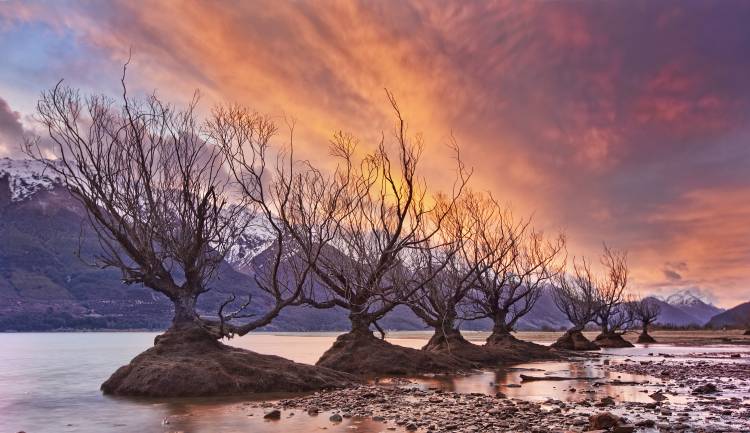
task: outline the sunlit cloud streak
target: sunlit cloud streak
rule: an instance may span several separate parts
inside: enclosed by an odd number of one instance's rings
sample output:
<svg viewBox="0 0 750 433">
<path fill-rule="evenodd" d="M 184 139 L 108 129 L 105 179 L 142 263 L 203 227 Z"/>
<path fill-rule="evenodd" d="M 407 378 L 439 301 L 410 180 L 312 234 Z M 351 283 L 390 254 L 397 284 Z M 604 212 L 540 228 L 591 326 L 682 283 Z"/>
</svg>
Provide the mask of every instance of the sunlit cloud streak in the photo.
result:
<svg viewBox="0 0 750 433">
<path fill-rule="evenodd" d="M 750 297 L 750 240 L 746 230 L 750 167 L 748 112 L 750 105 L 750 59 L 745 55 L 750 42 L 750 3 L 738 1 L 678 1 L 650 2 L 325 2 L 263 2 L 241 3 L 198 2 L 0 3 L 0 49 L 10 61 L 0 74 L 0 93 L 25 123 L 38 93 L 61 78 L 85 89 L 117 94 L 119 68 L 132 50 L 133 57 L 128 79 L 135 92 L 157 92 L 165 98 L 185 102 L 200 88 L 205 109 L 220 101 L 243 103 L 275 116 L 297 119 L 296 142 L 301 156 L 323 161 L 329 136 L 338 129 L 350 130 L 372 145 L 393 123 L 383 88 L 393 91 L 409 119 L 411 132 L 424 131 L 428 149 L 424 166 L 428 180 L 444 188 L 450 153 L 445 144 L 452 133 L 462 146 L 464 159 L 475 169 L 474 187 L 489 190 L 549 230 L 563 229 L 569 234 L 571 255 L 595 255 L 603 242 L 630 251 L 635 291 L 661 293 L 687 287 L 713 291 L 721 305 L 728 306 Z M 683 270 L 666 263 L 687 263 Z"/>
</svg>

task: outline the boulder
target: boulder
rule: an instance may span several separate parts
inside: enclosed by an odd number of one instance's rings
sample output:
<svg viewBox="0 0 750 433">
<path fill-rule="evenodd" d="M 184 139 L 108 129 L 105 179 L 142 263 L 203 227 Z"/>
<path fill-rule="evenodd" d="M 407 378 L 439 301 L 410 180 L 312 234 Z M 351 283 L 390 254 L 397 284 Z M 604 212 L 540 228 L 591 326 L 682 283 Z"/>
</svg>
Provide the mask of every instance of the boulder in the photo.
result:
<svg viewBox="0 0 750 433">
<path fill-rule="evenodd" d="M 589 429 L 594 430 L 598 430 L 602 429 L 607 430 L 617 426 L 621 424 L 621 418 L 609 412 L 603 412 L 598 414 L 592 415 L 589 419 Z"/>
<path fill-rule="evenodd" d="M 692 394 L 697 395 L 704 394 L 708 394 L 715 393 L 719 391 L 717 386 L 715 384 L 709 383 L 697 387 L 692 390 Z"/>
<path fill-rule="evenodd" d="M 274 420 L 278 420 L 281 418 L 281 414 L 280 410 L 274 409 L 264 415 L 264 419 Z"/>
</svg>

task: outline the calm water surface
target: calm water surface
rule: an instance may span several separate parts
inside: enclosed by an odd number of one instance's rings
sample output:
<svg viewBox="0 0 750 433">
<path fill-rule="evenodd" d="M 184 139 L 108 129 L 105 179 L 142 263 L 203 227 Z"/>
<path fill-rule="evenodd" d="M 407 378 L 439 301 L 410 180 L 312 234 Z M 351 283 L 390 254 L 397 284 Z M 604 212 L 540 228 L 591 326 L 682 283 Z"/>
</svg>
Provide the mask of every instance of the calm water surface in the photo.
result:
<svg viewBox="0 0 750 433">
<path fill-rule="evenodd" d="M 311 432 L 325 428 L 330 432 L 356 431 L 366 433 L 383 431 L 385 425 L 366 420 L 349 419 L 338 425 L 331 424 L 326 413 L 313 418 L 300 411 L 292 415 L 285 411 L 283 420 L 276 422 L 262 420 L 263 411 L 246 405 L 247 399 L 180 399 L 156 401 L 106 397 L 99 392 L 99 386 L 109 375 L 136 355 L 152 345 L 156 333 L 35 333 L 31 334 L 0 334 L 0 433 L 23 431 L 30 433 L 78 432 L 85 433 L 118 432 L 168 433 L 173 432 L 197 433 L 234 432 Z M 624 401 L 649 401 L 644 391 L 658 382 L 653 378 L 614 373 L 609 374 L 601 370 L 601 359 L 586 361 L 523 364 L 502 372 L 487 372 L 461 377 L 429 377 L 417 379 L 418 386 L 463 392 L 479 392 L 493 394 L 499 390 L 511 397 L 542 401 L 548 398 L 570 401 L 611 396 Z M 305 334 L 254 334 L 232 340 L 231 344 L 263 353 L 279 355 L 299 362 L 314 363 L 336 338 L 334 333 L 309 333 Z M 623 356 L 655 360 L 648 353 L 680 354 L 711 351 L 722 352 L 728 348 L 706 348 L 658 346 L 604 351 L 616 359 Z M 520 374 L 580 377 L 601 377 L 601 383 L 614 379 L 643 382 L 644 386 L 595 386 L 593 381 L 532 382 L 519 387 L 507 386 L 521 383 Z M 396 333 L 388 340 L 396 344 L 416 348 L 421 347 L 430 336 L 410 333 L 409 339 Z"/>
</svg>

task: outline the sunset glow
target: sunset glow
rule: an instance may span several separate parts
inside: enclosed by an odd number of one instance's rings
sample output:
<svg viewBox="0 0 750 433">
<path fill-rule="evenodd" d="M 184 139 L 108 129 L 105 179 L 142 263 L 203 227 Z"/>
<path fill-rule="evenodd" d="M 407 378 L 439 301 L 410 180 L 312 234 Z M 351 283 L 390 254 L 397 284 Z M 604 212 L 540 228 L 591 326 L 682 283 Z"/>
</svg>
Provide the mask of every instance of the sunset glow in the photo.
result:
<svg viewBox="0 0 750 433">
<path fill-rule="evenodd" d="M 33 115 L 39 93 L 63 79 L 74 87 L 118 95 L 122 65 L 133 53 L 127 77 L 132 92 L 157 94 L 183 104 L 199 89 L 205 114 L 214 104 L 238 102 L 275 117 L 296 120 L 295 141 L 300 156 L 326 164 L 328 140 L 340 129 L 356 134 L 366 146 L 375 146 L 382 132 L 389 133 L 394 121 L 384 88 L 394 93 L 413 133 L 421 132 L 426 140 L 422 173 L 430 184 L 447 189 L 454 176 L 449 138 L 455 137 L 466 165 L 473 168 L 472 186 L 512 205 L 515 215 L 531 215 L 542 229 L 566 232 L 569 256 L 597 256 L 603 243 L 628 251 L 634 293 L 663 295 L 689 288 L 725 308 L 747 301 L 750 291 L 750 78 L 750 3 L 737 1 L 677 1 L 643 2 L 394 2 L 325 2 L 318 8 L 311 2 L 134 2 L 48 3 L 0 1 L 0 157 L 20 158 L 22 136 L 40 131 Z"/>
</svg>

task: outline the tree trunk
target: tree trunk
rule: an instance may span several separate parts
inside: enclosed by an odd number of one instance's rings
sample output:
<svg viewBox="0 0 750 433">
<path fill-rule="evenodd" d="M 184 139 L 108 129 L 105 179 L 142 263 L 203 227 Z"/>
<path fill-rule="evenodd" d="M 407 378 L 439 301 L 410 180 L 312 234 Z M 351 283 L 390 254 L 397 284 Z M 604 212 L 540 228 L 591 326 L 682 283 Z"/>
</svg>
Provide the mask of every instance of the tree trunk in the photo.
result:
<svg viewBox="0 0 750 433">
<path fill-rule="evenodd" d="M 197 296 L 190 294 L 186 294 L 173 298 L 172 300 L 174 307 L 174 315 L 172 323 L 172 329 L 200 326 L 200 321 L 199 316 L 196 310 Z"/>
<path fill-rule="evenodd" d="M 203 325 L 196 310 L 197 295 L 185 292 L 170 298 L 174 306 L 174 314 L 172 324 L 166 332 L 155 337 L 154 344 L 157 345 L 182 344 L 187 343 L 196 344 L 196 347 L 200 347 L 200 342 L 204 342 L 212 346 L 218 344 L 221 337 L 218 332 L 212 332 Z"/>
<path fill-rule="evenodd" d="M 506 322 L 506 313 L 498 313 L 493 318 L 493 329 L 491 335 L 487 339 L 487 344 L 490 345 L 504 344 L 516 341 L 515 337 L 513 337 L 511 333 L 512 329 Z"/>
<path fill-rule="evenodd" d="M 446 347 L 450 347 L 452 342 L 462 342 L 463 338 L 455 325 L 455 320 L 449 316 L 440 322 L 436 322 L 430 323 L 435 330 L 433 335 L 428 342 L 422 349 L 435 351 L 440 350 Z"/>
<path fill-rule="evenodd" d="M 351 312 L 349 318 L 351 325 L 351 329 L 350 334 L 354 335 L 358 337 L 373 337 L 372 332 L 369 328 L 372 321 L 365 315 L 361 313 L 357 313 Z"/>
<path fill-rule="evenodd" d="M 612 335 L 609 330 L 607 320 L 604 320 L 602 325 L 601 326 L 601 333 L 594 339 L 597 340 L 602 340 L 607 338 Z"/>
</svg>

